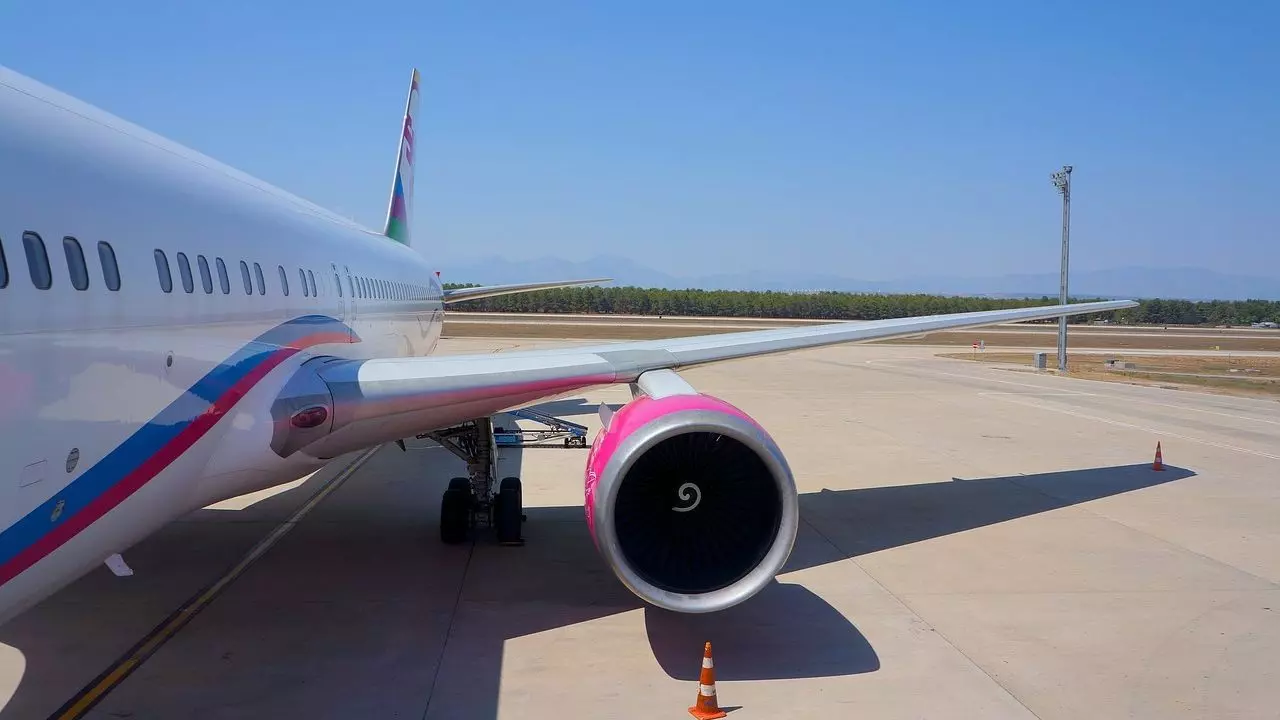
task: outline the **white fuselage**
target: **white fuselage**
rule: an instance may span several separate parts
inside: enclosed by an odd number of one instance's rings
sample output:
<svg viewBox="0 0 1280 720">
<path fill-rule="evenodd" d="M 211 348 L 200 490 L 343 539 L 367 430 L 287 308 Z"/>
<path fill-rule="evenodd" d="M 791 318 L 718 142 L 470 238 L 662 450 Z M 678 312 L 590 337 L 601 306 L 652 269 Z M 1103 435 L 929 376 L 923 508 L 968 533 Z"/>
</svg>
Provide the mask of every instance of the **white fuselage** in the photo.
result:
<svg viewBox="0 0 1280 720">
<path fill-rule="evenodd" d="M 442 325 L 442 290 L 432 267 L 409 248 L 118 119 L 0 68 L 0 382 L 0 621 L 4 621 L 182 514 L 216 501 L 293 479 L 324 464 L 299 452 L 285 460 L 270 451 L 270 404 L 298 365 L 316 355 L 364 358 L 427 355 L 437 345 Z"/>
</svg>

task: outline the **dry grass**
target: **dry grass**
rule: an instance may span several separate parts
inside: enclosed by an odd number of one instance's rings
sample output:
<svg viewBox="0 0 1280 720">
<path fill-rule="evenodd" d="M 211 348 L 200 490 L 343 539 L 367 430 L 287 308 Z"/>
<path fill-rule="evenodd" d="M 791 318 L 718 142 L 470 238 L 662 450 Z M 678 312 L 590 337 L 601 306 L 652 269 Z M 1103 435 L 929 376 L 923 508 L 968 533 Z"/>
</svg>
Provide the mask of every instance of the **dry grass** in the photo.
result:
<svg viewBox="0 0 1280 720">
<path fill-rule="evenodd" d="M 1115 354 L 1101 355 L 1068 355 L 1067 375 L 1087 379 L 1178 388 L 1198 389 L 1230 395 L 1280 397 L 1280 358 L 1262 357 L 1233 357 L 1225 353 L 1212 356 L 1152 356 Z M 988 352 L 943 353 L 941 357 L 1032 367 L 1034 353 Z M 1105 362 L 1112 359 L 1132 363 L 1136 368 L 1127 370 L 1113 370 L 1106 367 Z M 1046 353 L 1047 368 L 1056 368 L 1056 353 Z"/>
</svg>

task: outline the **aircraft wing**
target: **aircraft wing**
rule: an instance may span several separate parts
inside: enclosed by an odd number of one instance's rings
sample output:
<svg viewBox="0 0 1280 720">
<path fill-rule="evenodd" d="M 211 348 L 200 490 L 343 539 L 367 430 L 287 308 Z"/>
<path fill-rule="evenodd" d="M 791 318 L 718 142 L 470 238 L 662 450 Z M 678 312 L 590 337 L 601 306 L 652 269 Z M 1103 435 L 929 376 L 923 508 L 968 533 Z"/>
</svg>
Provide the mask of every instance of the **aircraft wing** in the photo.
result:
<svg viewBox="0 0 1280 720">
<path fill-rule="evenodd" d="M 450 303 L 539 290 L 587 285 L 610 281 L 612 278 L 597 278 L 595 279 L 509 284 L 449 289 L 443 290 L 443 299 L 445 303 Z"/>
<path fill-rule="evenodd" d="M 467 355 L 361 360 L 317 359 L 303 366 L 272 410 L 278 419 L 316 403 L 333 408 L 332 417 L 323 426 L 301 430 L 279 421 L 272 447 L 283 456 L 301 449 L 316 457 L 327 458 L 367 446 L 441 428 L 591 386 L 635 382 L 644 372 L 688 367 L 715 362 L 852 342 L 869 341 L 953 329 L 1109 311 L 1136 306 L 1132 301 L 1097 302 L 774 329 L 646 341 L 631 341 L 576 347 Z"/>
</svg>

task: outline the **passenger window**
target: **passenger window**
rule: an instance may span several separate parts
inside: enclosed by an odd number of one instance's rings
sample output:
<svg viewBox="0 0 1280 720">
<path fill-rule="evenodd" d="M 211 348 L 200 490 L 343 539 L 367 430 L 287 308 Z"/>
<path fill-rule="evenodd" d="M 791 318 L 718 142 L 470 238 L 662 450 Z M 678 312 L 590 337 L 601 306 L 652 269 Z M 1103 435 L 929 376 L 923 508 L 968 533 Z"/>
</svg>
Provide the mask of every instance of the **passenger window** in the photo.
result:
<svg viewBox="0 0 1280 720">
<path fill-rule="evenodd" d="M 202 286 L 206 294 L 212 294 L 213 290 L 213 284 L 209 266 L 206 259 L 203 255 L 198 255 L 197 259 L 199 271 L 201 276 Z"/>
<path fill-rule="evenodd" d="M 109 291 L 117 291 L 121 288 L 121 283 L 118 265 L 114 251 L 110 244 L 104 241 L 99 241 L 97 247 L 103 274 L 105 284 Z"/>
<path fill-rule="evenodd" d="M 186 293 L 194 293 L 194 283 L 191 268 L 187 256 L 179 251 L 176 255 L 183 287 Z"/>
<path fill-rule="evenodd" d="M 252 295 L 252 283 L 249 270 L 248 265 L 245 261 L 241 260 L 239 264 L 241 272 L 244 289 L 246 295 Z"/>
<path fill-rule="evenodd" d="M 298 269 L 300 280 L 305 297 L 310 295 L 310 290 L 308 285 L 306 281 L 306 277 L 304 271 L 300 268 Z"/>
<path fill-rule="evenodd" d="M 334 274 L 336 291 L 340 298 L 344 296 L 342 290 L 341 279 L 335 269 Z M 2 254 L 0 254 L 0 261 L 2 261 Z M 0 287 L 4 287 L 1 284 Z"/>
<path fill-rule="evenodd" d="M 64 251 L 72 284 L 76 290 L 83 291 L 87 289 L 89 284 L 89 275 L 82 248 L 78 241 L 74 237 L 66 236 L 63 241 Z"/>
<path fill-rule="evenodd" d="M 278 266 L 279 279 L 284 297 L 289 295 L 287 275 L 282 266 Z"/>
<path fill-rule="evenodd" d="M 357 293 L 354 285 L 354 281 L 352 276 L 348 274 L 347 277 L 349 294 L 353 298 L 357 298 Z"/>
<path fill-rule="evenodd" d="M 160 284 L 163 292 L 167 293 L 171 293 L 173 289 L 172 277 L 168 260 L 163 250 L 157 249 L 153 251 Z"/>
<path fill-rule="evenodd" d="M 230 294 L 230 283 L 226 267 L 222 258 L 216 256 L 215 262 L 221 290 L 224 295 Z"/>
<path fill-rule="evenodd" d="M 39 235 L 33 232 L 24 232 L 23 237 L 24 247 L 28 264 L 29 273 L 33 283 L 38 289 L 50 289 L 52 282 L 52 274 L 45 246 Z"/>
<path fill-rule="evenodd" d="M 313 297 L 318 295 L 313 272 L 311 270 L 307 270 L 307 275 L 308 281 L 311 287 L 311 293 Z"/>
<path fill-rule="evenodd" d="M 2 240 L 0 243 L 0 290 L 8 286 L 8 271 L 4 253 Z"/>
<path fill-rule="evenodd" d="M 265 283 L 263 271 L 259 263 L 255 262 L 254 267 L 258 292 L 259 295 L 265 295 Z"/>
</svg>

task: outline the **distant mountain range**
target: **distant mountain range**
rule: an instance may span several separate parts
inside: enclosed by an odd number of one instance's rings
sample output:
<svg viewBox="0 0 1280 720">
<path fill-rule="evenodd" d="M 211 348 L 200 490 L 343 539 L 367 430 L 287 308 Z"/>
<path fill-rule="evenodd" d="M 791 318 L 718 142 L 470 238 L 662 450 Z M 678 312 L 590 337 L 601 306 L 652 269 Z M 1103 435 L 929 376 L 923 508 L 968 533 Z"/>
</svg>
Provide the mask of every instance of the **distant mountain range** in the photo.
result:
<svg viewBox="0 0 1280 720">
<path fill-rule="evenodd" d="M 679 289 L 683 288 L 798 291 L 831 290 L 855 292 L 908 293 L 1004 297 L 1024 297 L 1057 296 L 1059 279 L 1057 273 L 1019 274 L 985 277 L 923 276 L 881 281 L 859 279 L 819 273 L 772 273 L 761 272 L 678 277 L 649 268 L 623 257 L 600 256 L 580 261 L 551 258 L 516 261 L 495 257 L 479 262 L 446 268 L 442 278 L 448 282 L 492 284 L 599 277 L 614 277 L 613 285 Z M 1126 267 L 1106 270 L 1071 272 L 1070 287 L 1072 297 L 1140 298 L 1245 300 L 1250 299 L 1280 300 L 1280 278 L 1227 274 L 1195 268 Z"/>
</svg>

